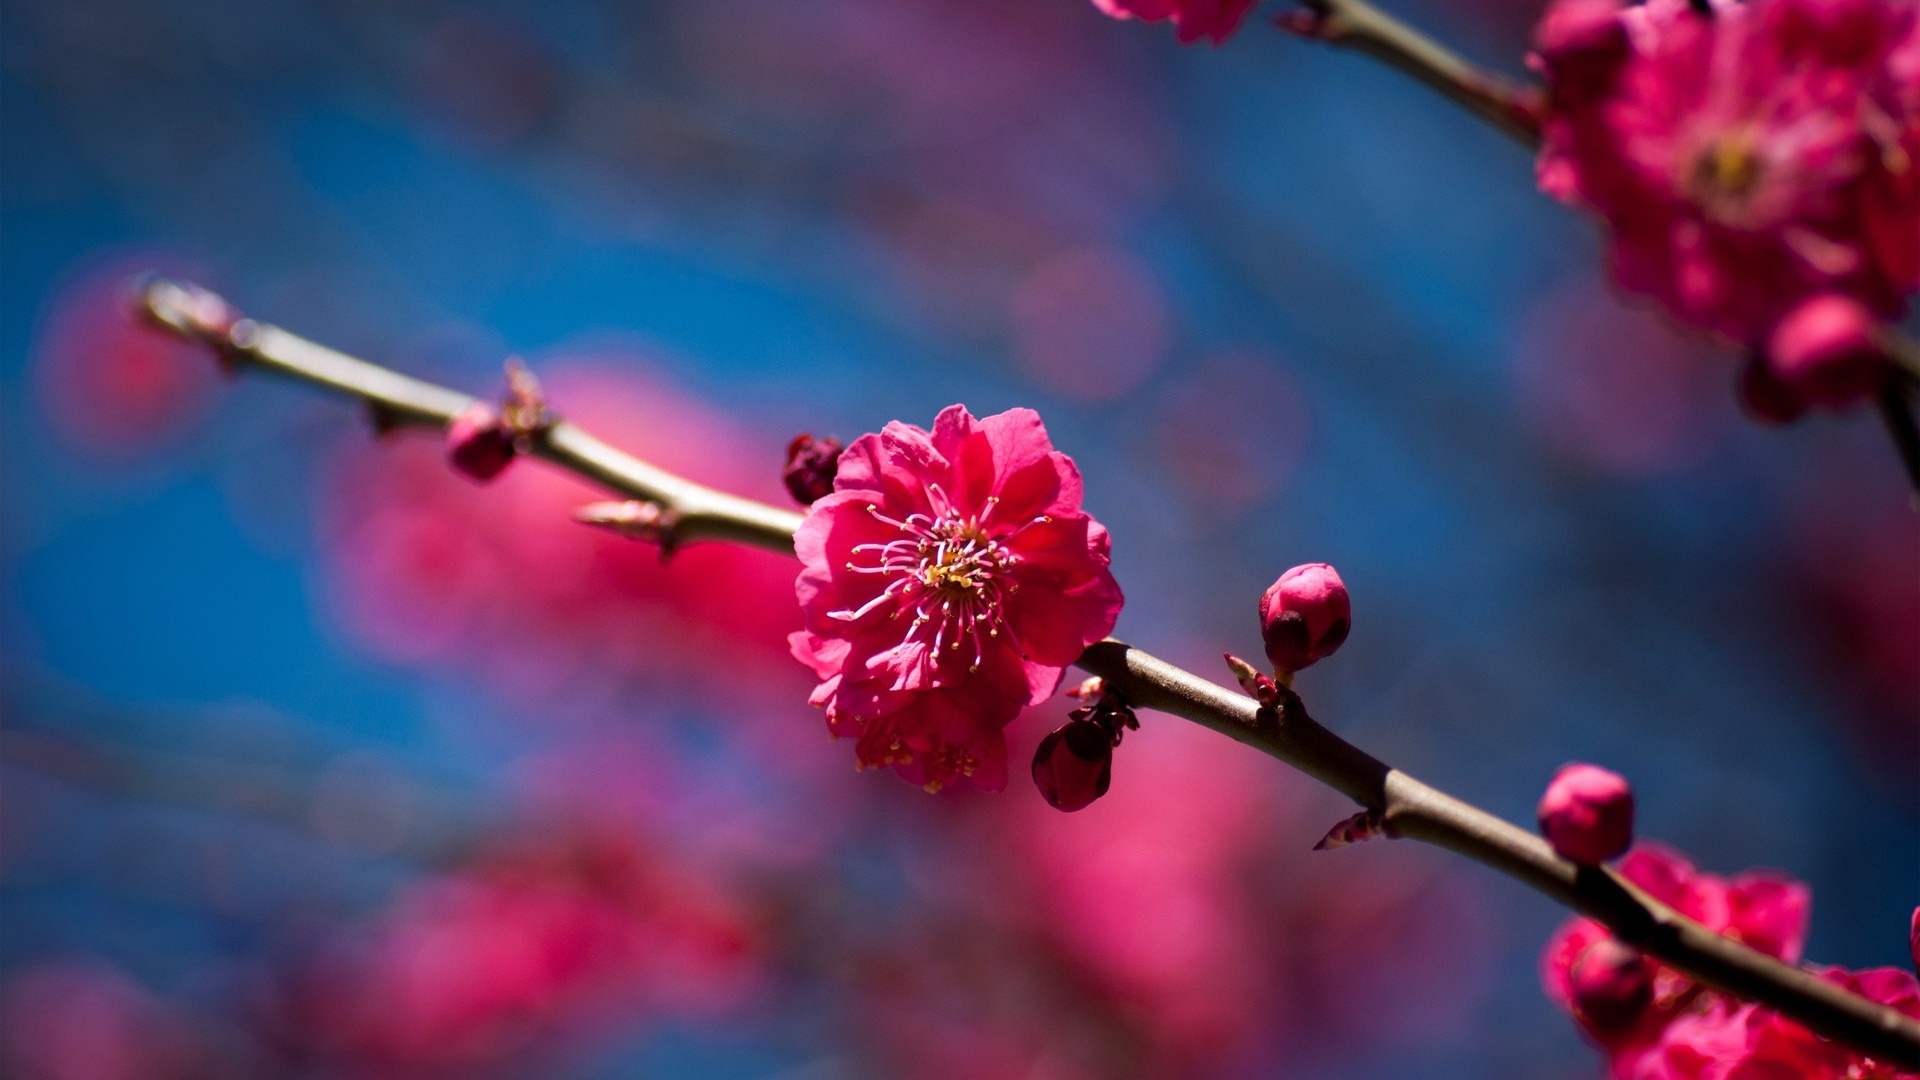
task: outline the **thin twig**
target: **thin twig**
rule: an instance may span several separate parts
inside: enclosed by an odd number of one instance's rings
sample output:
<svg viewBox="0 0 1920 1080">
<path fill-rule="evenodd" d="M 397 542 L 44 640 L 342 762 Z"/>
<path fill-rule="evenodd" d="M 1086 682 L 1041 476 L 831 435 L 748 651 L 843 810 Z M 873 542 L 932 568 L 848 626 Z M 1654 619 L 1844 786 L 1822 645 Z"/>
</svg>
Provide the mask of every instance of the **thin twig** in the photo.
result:
<svg viewBox="0 0 1920 1080">
<path fill-rule="evenodd" d="M 384 429 L 417 426 L 443 428 L 478 399 L 465 394 L 419 380 L 321 346 L 280 329 L 242 317 L 225 300 L 198 286 L 157 278 L 144 283 L 140 301 L 145 317 L 178 335 L 211 346 L 228 366 L 246 365 L 308 382 L 361 401 Z M 800 514 L 708 488 L 622 453 L 567 421 L 558 418 L 528 433 L 531 452 L 607 488 L 674 511 L 663 541 L 674 545 L 700 539 L 727 540 L 792 553 L 791 535 L 802 519 Z"/>
<path fill-rule="evenodd" d="M 1422 33 L 1365 0 L 1304 0 L 1307 10 L 1282 20 L 1281 25 L 1302 36 L 1357 50 L 1381 60 L 1455 101 L 1531 151 L 1540 145 L 1540 92 L 1472 63 Z"/>
<path fill-rule="evenodd" d="M 1384 820 L 1386 832 L 1450 850 L 1507 874 L 1610 928 L 1617 936 L 1700 981 L 1777 1010 L 1813 1030 L 1903 1067 L 1920 1068 L 1920 1022 L 1708 930 L 1641 892 L 1612 869 L 1579 867 L 1557 857 L 1543 839 L 1390 768 L 1317 723 L 1292 696 L 1281 711 L 1263 710 L 1253 700 L 1110 638 L 1087 649 L 1076 665 L 1105 679 L 1135 705 L 1182 717 L 1267 753 L 1346 795 Z M 211 347 L 233 367 L 256 366 L 358 398 L 375 412 L 411 423 L 445 425 L 474 399 L 323 348 L 285 332 L 238 318 L 223 299 L 191 285 L 154 279 L 141 294 L 146 313 L 156 324 Z M 717 492 L 640 461 L 561 421 L 535 444 L 540 456 L 628 497 L 659 506 L 676 530 L 672 540 L 723 539 L 790 553 L 800 514 Z"/>
</svg>

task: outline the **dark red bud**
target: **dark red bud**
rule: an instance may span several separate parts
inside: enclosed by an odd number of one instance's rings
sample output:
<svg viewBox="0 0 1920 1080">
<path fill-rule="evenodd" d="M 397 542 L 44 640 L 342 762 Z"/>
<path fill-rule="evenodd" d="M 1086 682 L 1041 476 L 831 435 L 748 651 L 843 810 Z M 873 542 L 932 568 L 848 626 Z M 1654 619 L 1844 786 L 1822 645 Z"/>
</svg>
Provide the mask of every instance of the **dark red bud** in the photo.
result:
<svg viewBox="0 0 1920 1080">
<path fill-rule="evenodd" d="M 446 432 L 446 444 L 450 463 L 455 470 L 479 482 L 490 481 L 504 470 L 516 454 L 514 440 L 493 408 L 482 402 L 475 402 L 449 423 Z"/>
<path fill-rule="evenodd" d="M 1047 735 L 1036 750 L 1032 768 L 1034 782 L 1049 805 L 1066 812 L 1073 812 L 1088 806 L 1110 790 L 1113 735 L 1104 725 L 1088 719 L 1074 719 Z"/>
<path fill-rule="evenodd" d="M 789 443 L 782 478 L 792 497 L 805 507 L 832 493 L 842 444 L 832 437 L 820 438 L 804 433 L 797 436 Z"/>
<path fill-rule="evenodd" d="M 1632 1024 L 1651 1002 L 1653 989 L 1652 965 L 1644 955 L 1613 938 L 1606 938 L 1597 942 L 1581 955 L 1570 971 L 1571 997 L 1576 1011 L 1592 1027 L 1599 1030 L 1618 1030 Z"/>
</svg>

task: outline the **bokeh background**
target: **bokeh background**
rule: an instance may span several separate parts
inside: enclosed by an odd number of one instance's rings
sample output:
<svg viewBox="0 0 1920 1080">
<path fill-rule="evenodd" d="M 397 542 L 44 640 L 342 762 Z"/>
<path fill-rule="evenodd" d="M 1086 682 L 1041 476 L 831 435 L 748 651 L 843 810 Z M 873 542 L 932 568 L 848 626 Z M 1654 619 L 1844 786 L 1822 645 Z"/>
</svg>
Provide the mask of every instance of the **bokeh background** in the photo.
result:
<svg viewBox="0 0 1920 1080">
<path fill-rule="evenodd" d="M 363 417 L 301 388 L 221 379 L 206 356 L 131 328 L 118 311 L 128 275 L 155 268 L 205 281 L 263 320 L 482 393 L 521 355 L 571 418 L 696 477 L 774 499 L 782 445 L 797 430 L 850 436 L 964 400 L 978 413 L 1032 404 L 1087 474 L 1088 506 L 1113 529 L 1125 638 L 1218 676 L 1219 651 L 1257 652 L 1254 599 L 1278 571 L 1303 560 L 1338 564 L 1356 597 L 1352 640 L 1300 682 L 1317 715 L 1381 757 L 1518 821 L 1561 762 L 1594 759 L 1634 779 L 1643 827 L 1719 872 L 1777 866 L 1815 887 L 1810 958 L 1854 966 L 1899 963 L 1920 885 L 1920 525 L 1873 417 L 1821 418 L 1779 433 L 1743 424 L 1729 393 L 1735 362 L 1608 295 L 1592 230 L 1534 193 L 1522 151 L 1366 59 L 1292 41 L 1257 21 L 1219 50 L 1101 17 L 1083 0 L 736 0 L 438 3 L 427 0 L 9 0 L 0 9 L 0 410 L 9 449 L 0 532 L 0 1072 L 26 1078 L 545 1076 L 795 1077 L 1591 1077 L 1600 1063 L 1538 990 L 1536 955 L 1563 913 L 1491 872 L 1393 842 L 1311 854 L 1342 800 L 1202 730 L 1151 714 L 1118 751 L 1113 795 L 1072 817 L 1047 810 L 1018 765 L 1069 705 L 1038 709 L 1012 727 L 1008 793 L 935 796 L 848 766 L 783 650 L 792 568 L 769 555 L 696 547 L 673 562 L 566 520 L 586 490 L 527 464 L 484 490 L 445 471 L 432 439 L 372 440 Z M 1469 53 L 1518 74 L 1532 2 L 1460 0 L 1399 5 Z"/>
</svg>

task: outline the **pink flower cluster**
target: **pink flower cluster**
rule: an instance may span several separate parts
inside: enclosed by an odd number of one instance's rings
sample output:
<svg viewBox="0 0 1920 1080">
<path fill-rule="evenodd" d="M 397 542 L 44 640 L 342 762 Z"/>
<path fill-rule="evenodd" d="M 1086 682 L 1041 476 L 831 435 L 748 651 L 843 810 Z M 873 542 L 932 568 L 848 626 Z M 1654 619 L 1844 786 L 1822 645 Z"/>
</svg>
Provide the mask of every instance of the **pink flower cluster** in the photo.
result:
<svg viewBox="0 0 1920 1080">
<path fill-rule="evenodd" d="M 1778 322 L 1801 304 L 1825 294 L 1849 298 L 1880 317 L 1897 316 L 1920 281 L 1920 18 L 1908 0 L 1717 0 L 1698 9 L 1687 0 L 1654 0 L 1630 6 L 1615 0 L 1556 0 L 1536 30 L 1533 66 L 1546 80 L 1549 100 L 1538 172 L 1541 188 L 1562 201 L 1595 210 L 1608 222 L 1614 276 L 1625 289 L 1655 298 L 1681 318 L 1749 345 L 1764 345 Z"/>
<path fill-rule="evenodd" d="M 1239 27 L 1257 0 L 1093 0 L 1095 6 L 1108 15 L 1118 19 L 1138 19 L 1145 22 L 1170 21 L 1174 26 L 1178 40 L 1187 44 L 1209 38 L 1216 46 L 1226 41 Z"/>
<path fill-rule="evenodd" d="M 1618 942 L 1599 923 L 1580 917 L 1560 928 L 1543 955 L 1543 979 L 1548 993 L 1609 1056 L 1612 1075 L 1620 1080 L 1725 1080 L 1736 1077 L 1797 1077 L 1842 1080 L 1890 1080 L 1911 1076 L 1809 1032 L 1770 1010 L 1733 1000 Z M 1807 930 L 1811 894 L 1803 884 L 1767 871 L 1751 871 L 1728 880 L 1699 871 L 1680 854 L 1657 844 L 1642 843 L 1619 862 L 1620 873 L 1655 897 L 1709 928 L 1789 963 L 1799 962 Z M 1872 999 L 1920 1018 L 1920 990 L 1912 973 L 1890 968 L 1849 973 L 1834 967 L 1824 976 Z"/>
<path fill-rule="evenodd" d="M 1054 450 L 1037 413 L 1020 408 L 977 420 L 961 405 L 941 411 L 930 432 L 898 421 L 852 442 L 839 459 L 833 493 L 815 502 L 794 540 L 803 568 L 796 584 L 807 627 L 791 636 L 792 653 L 821 678 L 811 703 L 825 708 L 831 733 L 856 737 L 860 766 L 886 766 L 932 790 L 960 780 L 992 791 L 1004 788 L 1006 751 L 1002 730 L 1027 703 L 1038 703 L 1055 693 L 1067 665 L 1113 629 L 1123 597 L 1110 571 L 1108 532 L 1083 511 L 1080 473 L 1067 456 Z"/>
<path fill-rule="evenodd" d="M 464 868 L 411 886 L 374 919 L 332 937 L 290 973 L 273 1009 L 279 1039 L 296 1055 L 336 1063 L 359 1075 L 437 1075 L 500 1065 L 541 1035 L 580 1016 L 693 1015 L 738 1003 L 759 977 L 757 929 L 731 895 L 621 835 L 587 830 L 507 838 Z"/>
<path fill-rule="evenodd" d="M 1356 859 L 1300 860 L 1301 839 L 1319 820 L 1312 795 L 1239 746 L 1191 724 L 1161 724 L 1130 734 L 1124 776 L 1103 799 L 1076 814 L 1060 815 L 1037 799 L 995 800 L 979 807 L 983 831 L 966 849 L 1004 853 L 1014 872 L 997 871 L 968 902 L 1026 930 L 1019 953 L 1073 965 L 1070 1002 L 1039 1014 L 1047 1037 L 1020 1075 L 1189 1077 L 1288 1074 L 1301 1063 L 1365 1046 L 1403 1049 L 1452 1040 L 1483 1003 L 1495 956 L 1481 879 L 1421 848 L 1383 845 Z M 1089 993 L 1106 997 L 1128 1035 L 1127 1064 L 1076 1068 L 1057 1061 L 1064 1048 L 1094 1037 L 1067 1038 L 1062 1017 L 1086 1008 Z M 1033 1023 L 1030 990 L 1013 997 Z"/>
</svg>

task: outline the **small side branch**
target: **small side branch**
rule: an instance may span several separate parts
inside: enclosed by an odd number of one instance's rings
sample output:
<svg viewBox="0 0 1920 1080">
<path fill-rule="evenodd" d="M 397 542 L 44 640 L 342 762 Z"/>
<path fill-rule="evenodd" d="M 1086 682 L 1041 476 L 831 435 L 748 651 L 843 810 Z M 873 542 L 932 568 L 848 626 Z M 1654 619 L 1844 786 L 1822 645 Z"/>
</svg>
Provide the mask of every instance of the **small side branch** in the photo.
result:
<svg viewBox="0 0 1920 1080">
<path fill-rule="evenodd" d="M 361 402 L 383 430 L 407 426 L 443 429 L 478 399 L 323 347 L 278 328 L 243 317 L 220 296 L 196 286 L 155 277 L 142 286 L 138 300 L 143 314 L 154 324 L 212 348 L 230 370 L 252 368 L 303 381 Z M 802 515 L 700 485 L 621 452 L 561 418 L 529 433 L 531 453 L 629 498 L 658 506 L 673 524 L 663 541 L 678 545 L 700 539 L 723 540 L 789 553 Z"/>
<path fill-rule="evenodd" d="M 1372 56 L 1409 75 L 1477 115 L 1530 151 L 1538 148 L 1540 141 L 1541 92 L 1474 64 L 1365 0 L 1305 0 L 1307 8 L 1283 19 L 1281 25 L 1302 36 L 1353 49 Z"/>
<path fill-rule="evenodd" d="M 1089 647 L 1076 663 L 1120 692 L 1130 704 L 1179 716 L 1264 752 L 1352 799 L 1380 817 L 1386 834 L 1429 843 L 1500 871 L 1609 927 L 1617 936 L 1703 983 L 1768 1006 L 1819 1033 L 1906 1068 L 1920 1070 L 1920 1022 L 1708 930 L 1648 896 L 1610 869 L 1577 866 L 1556 856 L 1542 838 L 1391 768 L 1316 722 L 1290 691 L 1275 710 L 1111 638 Z M 240 317 L 222 298 L 193 286 L 154 279 L 140 294 L 145 312 L 156 324 L 214 349 L 232 367 L 256 366 L 355 398 L 395 423 L 443 427 L 476 399 L 390 371 Z M 658 506 L 676 541 L 699 538 L 728 540 L 790 553 L 800 514 L 716 491 L 634 458 L 565 422 L 557 421 L 536 434 L 536 454 L 628 498 Z"/>
</svg>

